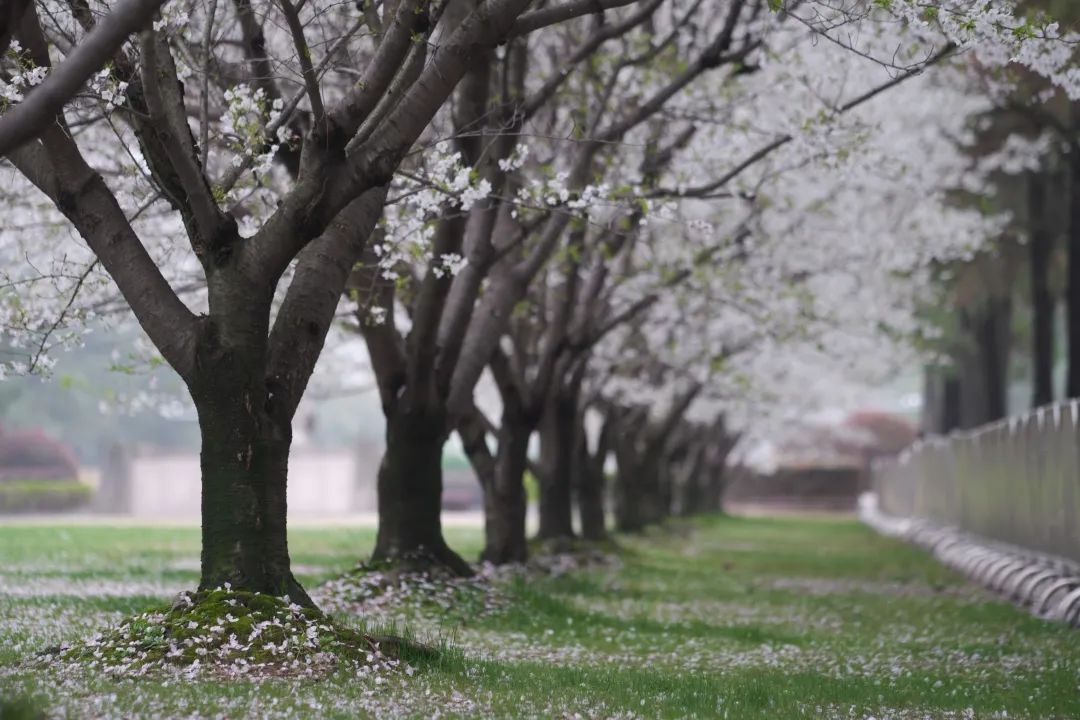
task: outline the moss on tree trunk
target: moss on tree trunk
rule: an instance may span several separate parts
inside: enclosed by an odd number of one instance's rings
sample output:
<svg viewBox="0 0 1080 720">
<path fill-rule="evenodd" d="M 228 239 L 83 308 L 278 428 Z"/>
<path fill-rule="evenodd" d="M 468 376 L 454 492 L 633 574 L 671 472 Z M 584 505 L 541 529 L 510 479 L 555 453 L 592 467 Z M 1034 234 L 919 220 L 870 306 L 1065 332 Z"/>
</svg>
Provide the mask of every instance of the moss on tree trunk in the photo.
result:
<svg viewBox="0 0 1080 720">
<path fill-rule="evenodd" d="M 202 437 L 201 462 L 202 484 L 202 545 L 200 589 L 206 590 L 229 584 L 233 589 L 289 596 L 293 601 L 309 606 L 314 604 L 291 572 L 286 523 L 287 510 L 286 491 L 291 432 L 291 423 L 276 421 L 267 410 L 256 386 L 225 383 L 195 394 Z"/>
</svg>

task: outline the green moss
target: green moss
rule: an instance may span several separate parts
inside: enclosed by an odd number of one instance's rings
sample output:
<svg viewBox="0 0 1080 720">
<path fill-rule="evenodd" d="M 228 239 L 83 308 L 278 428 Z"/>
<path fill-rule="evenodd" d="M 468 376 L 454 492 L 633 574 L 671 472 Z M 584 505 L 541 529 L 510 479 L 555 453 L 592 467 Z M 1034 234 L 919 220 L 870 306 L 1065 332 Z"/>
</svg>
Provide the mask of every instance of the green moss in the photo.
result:
<svg viewBox="0 0 1080 720">
<path fill-rule="evenodd" d="M 303 608 L 273 596 L 243 591 L 218 589 L 180 595 L 171 608 L 134 615 L 115 628 L 83 644 L 56 650 L 61 660 L 78 662 L 114 674 L 137 674 L 167 667 L 215 667 L 232 674 L 308 675 L 328 672 L 343 664 L 356 668 L 370 664 L 383 669 L 392 668 L 403 655 L 414 657 L 435 651 L 403 637 L 374 637 L 342 625 L 315 608 Z"/>
</svg>

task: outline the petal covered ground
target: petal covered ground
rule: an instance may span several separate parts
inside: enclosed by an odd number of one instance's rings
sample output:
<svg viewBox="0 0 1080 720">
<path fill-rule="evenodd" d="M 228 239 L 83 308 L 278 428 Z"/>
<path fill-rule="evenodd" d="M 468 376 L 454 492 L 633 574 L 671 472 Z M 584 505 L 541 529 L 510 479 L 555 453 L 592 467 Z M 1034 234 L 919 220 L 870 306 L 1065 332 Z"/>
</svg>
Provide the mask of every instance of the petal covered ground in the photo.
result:
<svg viewBox="0 0 1080 720">
<path fill-rule="evenodd" d="M 617 554 L 602 561 L 565 558 L 529 572 L 498 572 L 471 584 L 411 583 L 385 594 L 339 580 L 372 546 L 371 530 L 295 530 L 289 541 L 311 595 L 343 625 L 372 632 L 403 631 L 448 648 L 439 658 L 364 677 L 346 668 L 317 679 L 301 677 L 228 678 L 161 672 L 138 677 L 106 676 L 72 663 L 40 661 L 36 654 L 51 646 L 82 641 L 136 613 L 167 607 L 177 592 L 196 584 L 197 530 L 180 528 L 0 526 L 0 696 L 7 711 L 40 709 L 53 718 L 260 717 L 570 717 L 889 718 L 1080 717 L 1080 635 L 1061 626 L 1040 621 L 976 589 L 917 550 L 875 535 L 850 520 L 715 518 L 676 524 L 636 538 L 619 538 Z M 477 532 L 455 528 L 449 540 L 461 551 L 475 556 L 481 540 Z"/>
</svg>

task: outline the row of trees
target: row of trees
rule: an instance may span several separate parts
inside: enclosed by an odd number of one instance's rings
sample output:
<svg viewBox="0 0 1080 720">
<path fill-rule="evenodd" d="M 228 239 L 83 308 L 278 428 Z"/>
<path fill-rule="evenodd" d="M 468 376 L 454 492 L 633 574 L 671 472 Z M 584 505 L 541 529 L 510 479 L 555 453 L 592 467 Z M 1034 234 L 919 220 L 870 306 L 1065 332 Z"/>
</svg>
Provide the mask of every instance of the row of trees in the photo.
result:
<svg viewBox="0 0 1080 720">
<path fill-rule="evenodd" d="M 962 145 L 972 116 L 991 102 L 974 78 L 1006 83 L 1011 61 L 1078 95 L 1070 42 L 1054 24 L 992 4 L 790 0 L 577 0 L 531 5 L 525 0 L 403 0 L 345 5 L 306 0 L 171 1 L 146 25 L 159 3 L 129 1 L 111 11 L 81 0 L 13 4 L 1 34 L 6 46 L 0 143 L 14 172 L 4 197 L 11 219 L 0 244 L 14 261 L 5 275 L 7 341 L 30 360 L 7 371 L 48 370 L 49 351 L 73 341 L 119 304 L 129 308 L 160 357 L 185 381 L 202 434 L 202 588 L 224 584 L 310 601 L 290 571 L 284 506 L 292 421 L 325 345 L 362 339 L 368 362 L 386 419 L 386 450 L 379 469 L 377 561 L 442 564 L 466 574 L 470 566 L 446 545 L 440 526 L 441 452 L 451 433 L 459 434 L 485 493 L 486 559 L 499 564 L 526 556 L 524 475 L 531 468 L 540 480 L 540 537 L 556 541 L 574 536 L 574 497 L 584 537 L 603 538 L 608 495 L 620 530 L 635 531 L 672 513 L 719 508 L 725 458 L 749 418 L 839 392 L 839 379 L 872 378 L 910 357 L 918 303 L 936 265 L 969 256 L 997 222 L 949 201 L 949 191 L 973 170 Z M 475 394 L 487 377 L 498 396 L 498 416 L 484 412 Z"/>
<path fill-rule="evenodd" d="M 1080 395 L 1080 261 L 1075 260 L 1080 249 L 1080 104 L 1035 73 L 1025 72 L 1010 87 L 994 89 L 992 105 L 980 114 L 978 140 L 970 147 L 975 161 L 990 180 L 990 192 L 980 187 L 959 201 L 974 202 L 1007 218 L 992 241 L 973 261 L 941 267 L 935 297 L 941 300 L 931 319 L 941 330 L 931 344 L 941 355 L 927 369 L 924 425 L 930 432 L 948 432 L 997 420 L 1013 412 Z M 1080 18 L 1073 4 L 1052 1 L 1026 4 L 1050 11 L 1059 20 L 1074 27 Z"/>
</svg>

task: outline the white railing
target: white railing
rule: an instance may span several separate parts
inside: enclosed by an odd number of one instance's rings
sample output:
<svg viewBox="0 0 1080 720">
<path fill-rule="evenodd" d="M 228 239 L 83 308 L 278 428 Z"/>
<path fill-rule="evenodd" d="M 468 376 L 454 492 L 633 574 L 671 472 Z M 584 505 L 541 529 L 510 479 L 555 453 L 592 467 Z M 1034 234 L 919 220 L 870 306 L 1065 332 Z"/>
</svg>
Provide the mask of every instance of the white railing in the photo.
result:
<svg viewBox="0 0 1080 720">
<path fill-rule="evenodd" d="M 1080 561 L 1080 409 L 1076 400 L 1048 406 L 966 432 L 920 440 L 896 458 L 876 461 L 873 468 L 873 484 L 882 511 L 896 517 L 921 518 L 956 527 L 970 533 L 1037 551 Z"/>
</svg>

